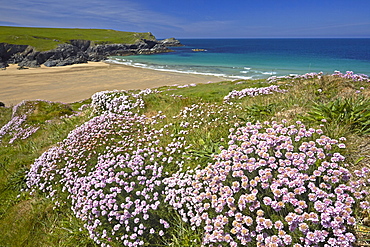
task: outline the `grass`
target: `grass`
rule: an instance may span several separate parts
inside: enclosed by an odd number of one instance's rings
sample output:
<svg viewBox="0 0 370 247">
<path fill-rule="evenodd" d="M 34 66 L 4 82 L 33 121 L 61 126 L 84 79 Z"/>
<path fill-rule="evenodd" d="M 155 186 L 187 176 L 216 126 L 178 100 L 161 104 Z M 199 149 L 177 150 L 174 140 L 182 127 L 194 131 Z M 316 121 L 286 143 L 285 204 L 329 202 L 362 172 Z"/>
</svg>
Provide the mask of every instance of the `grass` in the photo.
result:
<svg viewBox="0 0 370 247">
<path fill-rule="evenodd" d="M 98 44 L 121 43 L 132 44 L 142 39 L 152 40 L 156 38 L 150 33 L 127 32 L 108 29 L 87 29 L 53 28 L 44 28 L 20 27 L 0 26 L 0 43 L 6 43 L 20 45 L 29 45 L 34 47 L 38 51 L 44 51 L 56 48 L 58 44 L 67 43 L 71 40 L 89 40 L 93 42 L 93 44 Z"/>
<path fill-rule="evenodd" d="M 261 87 L 268 86 L 262 81 L 240 81 L 205 84 L 180 88 L 172 86 L 159 88 L 159 91 L 142 97 L 146 105 L 137 112 L 151 118 L 159 114 L 167 115 L 164 119 L 158 123 L 159 127 L 167 126 L 168 133 L 159 138 L 161 145 L 164 147 L 175 139 L 184 138 L 187 143 L 192 145 L 183 156 L 184 167 L 194 168 L 198 166 L 205 166 L 212 161 L 212 156 L 220 151 L 220 146 L 226 146 L 222 139 L 228 136 L 229 130 L 235 123 L 272 121 L 286 119 L 291 122 L 299 120 L 314 128 L 322 127 L 329 136 L 337 138 L 343 135 L 347 140 L 346 158 L 351 164 L 351 169 L 361 168 L 368 165 L 370 160 L 369 136 L 366 129 L 350 127 L 353 122 L 360 126 L 368 126 L 368 119 L 360 117 L 359 111 L 364 107 L 362 101 L 368 104 L 370 88 L 367 82 L 355 82 L 323 75 L 323 78 L 303 79 L 293 82 L 287 80 L 279 83 L 289 92 L 236 99 L 230 104 L 223 103 L 224 97 L 232 91 L 252 87 Z M 18 139 L 11 144 L 7 143 L 9 136 L 3 137 L 0 146 L 0 233 L 0 246 L 97 246 L 83 227 L 83 222 L 75 217 L 68 204 L 54 210 L 54 202 L 42 192 L 32 196 L 21 191 L 25 188 L 25 174 L 36 159 L 49 148 L 64 140 L 71 131 L 96 115 L 89 106 L 81 107 L 92 102 L 90 100 L 69 105 L 43 101 L 28 102 L 17 110 L 17 114 L 28 113 L 25 124 L 41 127 L 36 132 L 24 140 Z M 162 211 L 175 227 L 170 232 L 163 245 L 168 246 L 199 246 L 203 232 L 192 228 L 181 220 L 180 216 L 168 209 Z M 322 117 L 328 118 L 326 109 L 343 102 L 352 106 L 335 108 L 335 124 L 320 122 Z M 110 140 L 102 140 L 102 146 L 94 150 L 103 153 L 108 145 L 113 145 L 126 138 L 117 134 L 112 136 Z M 367 244 L 369 226 L 358 224 L 359 244 Z M 8 108 L 0 108 L 0 128 L 11 120 L 12 110 Z M 34 36 L 59 39 L 56 30 L 42 29 L 43 33 Z M 79 33 L 84 37 L 88 36 L 89 31 L 62 29 L 73 36 Z M 199 125 L 199 128 L 194 128 L 183 134 L 185 121 L 191 122 L 192 126 Z M 110 30 L 101 30 L 101 36 L 97 36 L 92 40 L 102 40 L 104 33 L 117 32 Z M 364 88 L 360 94 L 359 102 L 352 98 L 360 87 Z M 165 172 L 173 173 L 177 170 L 176 166 L 167 165 Z M 344 111 L 350 120 L 343 121 L 337 120 Z M 367 215 L 365 214 L 358 218 L 359 223 Z M 10 34 L 11 27 L 3 28 L 1 32 L 8 28 Z M 95 162 L 95 155 L 89 162 Z M 32 29 L 23 29 L 33 33 Z M 353 109 L 354 114 L 347 113 Z M 206 116 L 206 112 L 214 113 Z M 364 111 L 369 111 L 365 106 Z"/>
<path fill-rule="evenodd" d="M 239 80 L 235 81 L 231 84 L 226 81 L 224 82 L 212 83 L 210 87 L 209 84 L 202 84 L 195 87 L 190 86 L 176 91 L 175 89 L 174 94 L 177 94 L 177 91 L 179 92 L 178 94 L 184 97 L 200 99 L 206 102 L 215 102 L 222 103 L 224 96 L 234 90 L 240 90 L 247 87 L 262 87 L 267 86 L 263 82 L 263 80 L 255 80 L 247 81 Z"/>
<path fill-rule="evenodd" d="M 320 122 L 325 121 L 335 125 L 341 124 L 348 127 L 349 131 L 356 132 L 360 134 L 370 134 L 370 101 L 361 97 L 351 97 L 349 98 L 338 98 L 330 102 L 326 103 L 318 103 L 313 106 L 313 110 L 309 112 L 306 118 L 308 120 Z"/>
<path fill-rule="evenodd" d="M 86 120 L 86 116 L 78 116 L 70 118 L 60 119 L 60 116 L 67 114 L 72 115 L 71 109 L 74 105 L 68 106 L 58 103 L 49 103 L 40 101 L 33 104 L 29 102 L 24 107 L 32 105 L 34 109 L 29 120 L 29 124 L 41 124 L 39 132 L 34 134 L 32 138 L 21 141 L 17 141 L 11 145 L 1 143 L 0 154 L 0 220 L 2 223 L 0 226 L 1 237 L 0 235 L 0 246 L 57 246 L 56 241 L 65 234 L 65 230 L 58 229 L 59 233 L 55 232 L 51 235 L 50 228 L 57 222 L 61 223 L 65 220 L 63 212 L 56 212 L 52 210 L 53 206 L 52 201 L 41 198 L 17 197 L 25 186 L 25 172 L 27 172 L 31 163 L 44 151 L 53 144 L 63 140 L 72 129 Z M 10 120 L 11 108 L 0 108 L 0 114 L 4 117 L 0 120 L 5 122 Z M 50 236 L 54 236 L 51 241 Z"/>
</svg>

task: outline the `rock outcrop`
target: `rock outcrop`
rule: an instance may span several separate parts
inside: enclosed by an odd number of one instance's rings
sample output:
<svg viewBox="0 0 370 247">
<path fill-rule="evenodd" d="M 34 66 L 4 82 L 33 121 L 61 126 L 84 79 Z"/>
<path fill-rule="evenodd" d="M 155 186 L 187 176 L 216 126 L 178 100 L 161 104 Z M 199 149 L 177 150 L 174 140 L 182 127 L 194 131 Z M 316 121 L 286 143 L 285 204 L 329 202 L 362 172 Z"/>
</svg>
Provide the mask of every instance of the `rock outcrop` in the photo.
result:
<svg viewBox="0 0 370 247">
<path fill-rule="evenodd" d="M 184 46 L 184 45 L 180 43 L 180 41 L 174 38 L 167 38 L 169 39 L 160 40 L 159 42 L 164 45 L 167 46 L 175 47 Z"/>
<path fill-rule="evenodd" d="M 18 60 L 17 58 L 19 53 L 22 53 L 26 51 L 29 46 L 27 45 L 16 45 L 4 43 L 0 43 L 0 68 L 4 68 L 8 65 L 7 64 L 16 59 Z"/>
<path fill-rule="evenodd" d="M 175 46 L 181 46 L 181 43 L 177 40 L 173 38 L 161 41 L 153 40 L 147 40 L 143 39 L 133 44 L 105 44 L 93 45 L 91 41 L 85 40 L 70 40 L 70 43 L 60 44 L 57 48 L 47 51 L 36 51 L 33 47 L 26 45 L 17 45 L 4 43 L 0 43 L 0 68 L 6 68 L 10 64 L 17 64 L 21 67 L 38 67 L 43 64 L 48 67 L 70 65 L 80 63 L 85 63 L 89 61 L 100 61 L 104 60 L 109 56 L 122 56 L 140 54 L 151 54 L 169 52 L 173 51 L 168 47 Z"/>
</svg>

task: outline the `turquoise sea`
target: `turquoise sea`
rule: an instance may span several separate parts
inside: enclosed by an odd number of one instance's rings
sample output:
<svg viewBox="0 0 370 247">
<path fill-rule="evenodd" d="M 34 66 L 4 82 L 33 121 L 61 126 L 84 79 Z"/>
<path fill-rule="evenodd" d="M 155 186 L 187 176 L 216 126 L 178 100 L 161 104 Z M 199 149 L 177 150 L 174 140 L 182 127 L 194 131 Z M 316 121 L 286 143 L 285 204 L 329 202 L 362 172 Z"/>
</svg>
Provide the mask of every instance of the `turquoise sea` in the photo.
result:
<svg viewBox="0 0 370 247">
<path fill-rule="evenodd" d="M 109 62 L 119 63 L 137 67 L 141 67 L 150 69 L 183 73 L 214 75 L 238 79 L 253 79 L 266 78 L 273 75 L 280 76 L 292 74 L 302 74 L 310 72 L 322 72 L 330 74 L 337 70 L 342 72 L 351 71 L 357 74 L 363 74 L 370 75 L 370 39 L 180 39 L 180 42 L 186 46 L 170 48 L 176 52 L 151 55 L 140 55 L 120 57 L 121 56 L 110 57 Z M 204 51 L 195 51 L 192 49 L 204 49 Z"/>
</svg>

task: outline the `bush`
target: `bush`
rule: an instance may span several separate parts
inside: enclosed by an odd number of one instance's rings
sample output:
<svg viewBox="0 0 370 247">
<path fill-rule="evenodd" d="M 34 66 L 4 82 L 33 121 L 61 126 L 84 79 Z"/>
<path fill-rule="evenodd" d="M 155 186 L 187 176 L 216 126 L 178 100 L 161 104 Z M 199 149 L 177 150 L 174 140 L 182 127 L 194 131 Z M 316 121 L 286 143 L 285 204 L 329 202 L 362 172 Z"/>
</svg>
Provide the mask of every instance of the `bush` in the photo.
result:
<svg viewBox="0 0 370 247">
<path fill-rule="evenodd" d="M 212 246 L 216 245 L 239 246 L 342 246 L 352 245 L 356 239 L 353 233 L 357 214 L 370 207 L 365 200 L 368 170 L 356 171 L 352 175 L 347 168 L 343 154 L 345 150 L 344 138 L 338 140 L 326 137 L 321 129 L 308 128 L 300 122 L 290 126 L 287 122 L 241 123 L 239 115 L 244 109 L 238 104 L 217 104 L 199 103 L 185 107 L 175 116 L 168 118 L 158 110 L 147 116 L 137 114 L 147 107 L 142 97 L 151 94 L 150 90 L 132 94 L 115 91 L 99 93 L 93 96 L 92 103 L 98 115 L 72 131 L 65 140 L 47 151 L 36 160 L 27 175 L 27 186 L 33 193 L 40 192 L 54 200 L 57 207 L 62 204 L 67 208 L 71 208 L 75 216 L 84 222 L 84 227 L 94 241 L 102 246 L 157 246 L 181 243 L 202 244 Z M 273 115 L 275 104 L 266 114 L 260 104 L 249 108 L 258 115 Z M 178 215 L 183 222 L 179 223 Z"/>
<path fill-rule="evenodd" d="M 358 189 L 367 183 L 361 178 L 366 171 L 361 172 L 357 171 L 354 180 L 344 164 L 344 157 L 339 152 L 345 145 L 322 134 L 320 129 L 307 128 L 299 122 L 297 126 L 266 122 L 262 124 L 251 124 L 230 130 L 229 147 L 215 157 L 215 162 L 210 164 L 204 169 L 199 169 L 192 172 L 180 172 L 164 181 L 167 186 L 166 199 L 181 215 L 183 219 L 195 227 L 205 229 L 203 243 L 211 246 L 222 243 L 232 246 L 314 246 L 328 244 L 328 246 L 349 246 L 355 242 L 353 231 L 356 221 L 354 216 L 360 208 L 368 208 L 368 203 L 363 201 L 368 192 Z"/>
</svg>

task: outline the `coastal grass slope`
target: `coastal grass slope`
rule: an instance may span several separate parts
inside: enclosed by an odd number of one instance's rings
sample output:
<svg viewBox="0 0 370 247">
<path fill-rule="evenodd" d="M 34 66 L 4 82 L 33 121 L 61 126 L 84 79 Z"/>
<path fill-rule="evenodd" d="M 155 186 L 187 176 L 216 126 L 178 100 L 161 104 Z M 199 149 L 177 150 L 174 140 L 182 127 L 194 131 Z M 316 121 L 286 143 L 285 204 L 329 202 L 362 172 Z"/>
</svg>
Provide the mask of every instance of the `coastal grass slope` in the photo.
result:
<svg viewBox="0 0 370 247">
<path fill-rule="evenodd" d="M 149 90 L 97 92 L 91 99 L 71 104 L 42 101 L 25 101 L 11 108 L 0 108 L 0 246 L 196 246 L 216 244 L 223 246 L 255 246 L 276 240 L 280 246 L 323 246 L 331 242 L 333 246 L 367 246 L 370 235 L 367 187 L 369 157 L 370 109 L 370 80 L 350 73 L 327 75 L 313 74 L 265 80 L 244 80 L 180 86 L 170 86 Z"/>
<path fill-rule="evenodd" d="M 6 43 L 20 45 L 29 45 L 34 47 L 39 51 L 44 51 L 56 48 L 58 44 L 67 43 L 71 40 L 89 40 L 96 44 L 104 44 L 119 43 L 132 44 L 142 39 L 152 40 L 156 38 L 149 32 L 144 33 L 119 31 L 108 29 L 83 29 L 61 28 L 45 28 L 23 27 L 0 26 L 0 43 Z"/>
</svg>

